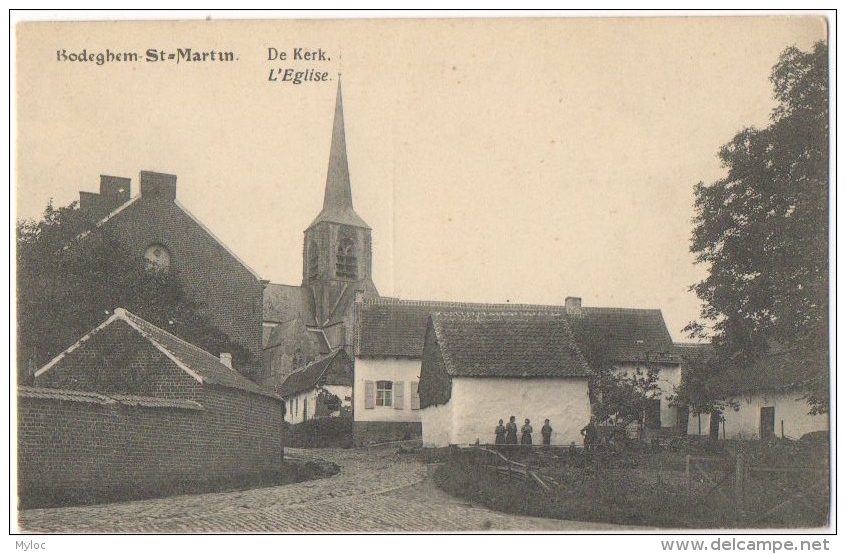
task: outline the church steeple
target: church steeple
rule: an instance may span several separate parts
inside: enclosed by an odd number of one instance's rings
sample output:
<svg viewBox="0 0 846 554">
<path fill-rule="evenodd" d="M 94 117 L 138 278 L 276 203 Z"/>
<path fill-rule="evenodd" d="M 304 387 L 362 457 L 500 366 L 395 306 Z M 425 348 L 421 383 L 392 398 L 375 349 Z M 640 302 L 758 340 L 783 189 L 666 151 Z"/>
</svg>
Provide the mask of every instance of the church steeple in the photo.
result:
<svg viewBox="0 0 846 554">
<path fill-rule="evenodd" d="M 325 189 L 323 209 L 309 227 L 310 228 L 321 222 L 335 223 L 369 229 L 369 227 L 353 209 L 352 202 L 351 188 L 345 137 L 341 84 L 339 79 L 337 90 L 329 161 Z"/>
</svg>

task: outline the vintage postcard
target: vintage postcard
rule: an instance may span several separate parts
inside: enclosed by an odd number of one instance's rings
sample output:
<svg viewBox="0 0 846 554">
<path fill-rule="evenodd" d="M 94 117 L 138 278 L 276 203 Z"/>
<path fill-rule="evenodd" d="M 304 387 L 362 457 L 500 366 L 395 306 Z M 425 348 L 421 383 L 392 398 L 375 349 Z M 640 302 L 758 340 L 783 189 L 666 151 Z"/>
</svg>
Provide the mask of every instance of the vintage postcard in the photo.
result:
<svg viewBox="0 0 846 554">
<path fill-rule="evenodd" d="M 298 19 L 191 20 L 21 21 L 14 27 L 15 163 L 13 198 L 17 233 L 15 443 L 17 513 L 11 527 L 28 534 L 315 533 L 653 533 L 666 530 L 769 529 L 827 533 L 833 525 L 828 334 L 829 21 L 824 14 L 709 16 L 693 13 L 683 17 L 606 16 Z"/>
</svg>

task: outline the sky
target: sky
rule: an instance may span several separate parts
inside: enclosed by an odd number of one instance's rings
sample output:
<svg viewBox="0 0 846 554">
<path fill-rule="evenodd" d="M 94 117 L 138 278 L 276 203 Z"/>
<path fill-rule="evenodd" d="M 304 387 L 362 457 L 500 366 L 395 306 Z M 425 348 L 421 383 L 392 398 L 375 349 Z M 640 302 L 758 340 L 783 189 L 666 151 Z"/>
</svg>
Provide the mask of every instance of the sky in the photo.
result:
<svg viewBox="0 0 846 554">
<path fill-rule="evenodd" d="M 97 192 L 101 174 L 131 177 L 135 195 L 140 170 L 177 174 L 177 200 L 265 280 L 296 285 L 302 280 L 302 233 L 322 207 L 338 73 L 342 74 L 346 134 L 354 207 L 373 230 L 373 279 L 381 294 L 413 299 L 559 304 L 568 296 L 582 297 L 583 305 L 661 309 L 674 340 L 685 340 L 682 328 L 699 314 L 699 301 L 688 287 L 706 275 L 689 251 L 695 183 L 712 182 L 726 174 L 717 157 L 718 149 L 745 126 L 765 126 L 774 104 L 769 75 L 781 52 L 792 44 L 804 50 L 827 35 L 826 22 L 818 17 L 757 17 L 469 19 L 19 23 L 16 32 L 16 216 L 37 218 L 51 198 L 60 206 L 78 199 L 79 191 Z M 234 53 L 231 62 L 148 61 L 147 51 L 174 53 L 184 49 Z M 138 53 L 138 62 L 71 62 L 70 54 Z M 327 80 L 297 83 L 281 80 L 286 70 L 327 74 Z M 319 59 L 294 59 L 299 48 Z M 285 52 L 286 60 L 268 59 L 275 52 Z"/>
</svg>

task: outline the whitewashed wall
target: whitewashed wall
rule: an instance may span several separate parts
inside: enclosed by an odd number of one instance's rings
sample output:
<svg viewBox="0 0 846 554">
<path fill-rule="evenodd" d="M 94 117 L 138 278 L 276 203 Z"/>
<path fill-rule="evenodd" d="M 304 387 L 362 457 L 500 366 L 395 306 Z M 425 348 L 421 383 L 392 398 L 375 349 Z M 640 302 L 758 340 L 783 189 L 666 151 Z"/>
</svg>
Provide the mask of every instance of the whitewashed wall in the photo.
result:
<svg viewBox="0 0 846 554">
<path fill-rule="evenodd" d="M 533 444 L 542 443 L 541 428 L 545 419 L 549 418 L 553 429 L 552 444 L 565 445 L 582 442 L 580 431 L 590 418 L 587 378 L 565 378 L 559 379 L 537 378 L 453 378 L 451 400 L 445 405 L 423 409 L 423 442 L 428 446 L 445 446 L 449 444 L 473 444 L 477 439 L 482 443 L 494 443 L 494 430 L 500 418 L 507 422 L 511 415 L 516 416 L 519 429 L 526 418 L 530 419 L 533 430 Z"/>
<path fill-rule="evenodd" d="M 677 408 L 671 406 L 668 397 L 674 394 L 676 389 L 681 383 L 681 365 L 673 365 L 671 366 L 660 366 L 658 370 L 657 380 L 657 384 L 661 392 L 661 423 L 662 427 L 670 427 L 676 425 L 678 415 Z M 638 366 L 634 364 L 619 364 L 618 368 L 627 375 L 631 376 L 635 374 Z M 646 369 L 640 366 L 645 375 Z"/>
<path fill-rule="evenodd" d="M 311 389 L 302 392 L 292 397 L 285 399 L 286 410 L 285 421 L 289 423 L 300 423 L 308 419 L 314 419 L 318 393 L 318 389 Z M 352 387 L 336 385 L 329 385 L 325 387 L 330 393 L 340 397 L 342 407 L 350 407 L 352 404 L 351 400 L 352 394 Z M 308 412 L 306 415 L 304 408 L 306 400 L 308 407 Z M 289 400 L 293 400 L 293 410 L 291 404 Z"/>
<path fill-rule="evenodd" d="M 411 410 L 411 381 L 419 381 L 421 361 L 417 360 L 397 358 L 379 359 L 369 359 L 357 358 L 355 362 L 355 373 L 353 397 L 354 407 L 354 421 L 416 422 L 420 422 L 420 410 Z M 370 410 L 365 407 L 365 381 L 379 381 L 380 380 L 396 382 L 400 381 L 404 383 L 404 404 L 403 409 L 396 409 L 394 407 L 376 406 Z"/>
<path fill-rule="evenodd" d="M 746 438 L 758 438 L 760 434 L 760 411 L 762 407 L 775 407 L 775 435 L 781 438 L 782 420 L 784 423 L 784 434 L 786 438 L 798 439 L 807 432 L 829 430 L 828 415 L 812 416 L 808 414 L 809 407 L 806 401 L 801 399 L 801 392 L 786 393 L 756 394 L 737 398 L 739 405 L 738 411 L 728 407 L 723 415 L 725 419 L 725 435 L 727 439 Z M 691 415 L 688 424 L 688 435 L 698 435 L 700 430 L 698 417 Z M 710 415 L 701 414 L 701 435 L 709 435 Z M 720 439 L 723 432 L 721 424 Z"/>
<path fill-rule="evenodd" d="M 452 443 L 453 408 L 454 404 L 452 397 L 446 405 L 433 406 L 425 408 L 421 410 L 422 433 L 422 439 L 424 447 L 439 447 L 446 446 Z M 484 442 L 493 442 L 492 438 L 490 441 L 481 441 Z"/>
</svg>

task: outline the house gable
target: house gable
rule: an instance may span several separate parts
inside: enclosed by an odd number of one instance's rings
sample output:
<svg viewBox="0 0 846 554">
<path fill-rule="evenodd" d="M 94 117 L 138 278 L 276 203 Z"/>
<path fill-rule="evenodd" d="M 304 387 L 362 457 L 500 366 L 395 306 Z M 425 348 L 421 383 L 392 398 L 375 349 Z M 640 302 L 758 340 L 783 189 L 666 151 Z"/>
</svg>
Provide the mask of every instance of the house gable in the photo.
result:
<svg viewBox="0 0 846 554">
<path fill-rule="evenodd" d="M 92 334 L 36 373 L 35 382 L 38 387 L 85 391 L 95 391 L 106 394 L 122 394 L 169 398 L 196 399 L 199 394 L 200 383 L 196 377 L 186 372 L 162 350 L 139 334 L 127 321 L 115 319 L 108 325 Z"/>
<path fill-rule="evenodd" d="M 434 325 L 430 316 L 423 350 L 423 357 L 418 392 L 420 399 L 420 408 L 447 404 L 451 398 L 452 382 L 445 365 L 442 352 L 435 332 Z"/>
<path fill-rule="evenodd" d="M 144 257 L 153 247 L 166 253 L 168 268 L 178 276 L 189 296 L 204 305 L 203 314 L 232 340 L 240 343 L 252 352 L 257 364 L 261 357 L 263 289 L 266 283 L 250 268 L 219 240 L 195 217 L 176 200 L 176 175 L 142 171 L 140 175 L 141 194 L 126 201 L 97 222 L 93 230 L 80 235 L 79 240 L 92 233 L 100 233 L 121 243 L 132 256 Z M 98 204 L 89 199 L 86 203 L 96 212 Z M 129 180 L 125 179 L 127 193 Z"/>
</svg>

